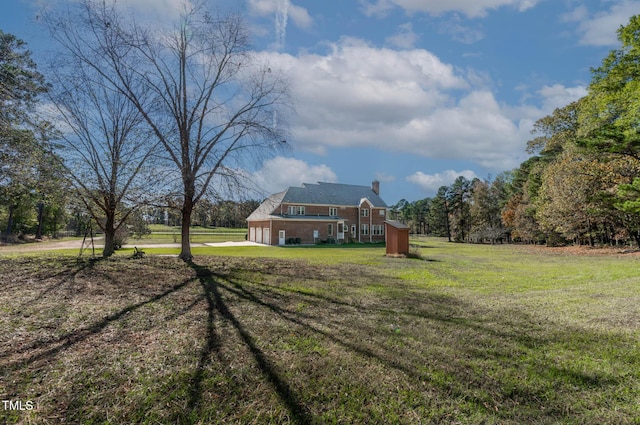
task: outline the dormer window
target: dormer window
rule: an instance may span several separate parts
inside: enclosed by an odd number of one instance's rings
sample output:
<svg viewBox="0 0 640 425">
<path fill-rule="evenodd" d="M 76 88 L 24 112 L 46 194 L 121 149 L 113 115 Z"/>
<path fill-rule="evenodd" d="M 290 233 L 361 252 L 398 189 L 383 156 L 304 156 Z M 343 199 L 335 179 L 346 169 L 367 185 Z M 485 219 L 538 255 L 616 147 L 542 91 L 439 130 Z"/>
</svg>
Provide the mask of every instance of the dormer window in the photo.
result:
<svg viewBox="0 0 640 425">
<path fill-rule="evenodd" d="M 287 212 L 288 210 L 288 215 L 305 215 L 305 206 L 288 206 Z"/>
</svg>

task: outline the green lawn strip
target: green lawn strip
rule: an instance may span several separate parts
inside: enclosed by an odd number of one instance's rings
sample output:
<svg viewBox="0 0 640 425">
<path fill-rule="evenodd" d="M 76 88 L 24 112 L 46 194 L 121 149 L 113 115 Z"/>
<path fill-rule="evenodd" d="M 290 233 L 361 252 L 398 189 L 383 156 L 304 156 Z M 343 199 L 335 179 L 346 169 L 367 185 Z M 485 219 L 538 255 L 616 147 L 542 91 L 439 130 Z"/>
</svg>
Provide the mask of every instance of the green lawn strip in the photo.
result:
<svg viewBox="0 0 640 425">
<path fill-rule="evenodd" d="M 501 247 L 465 246 L 429 241 L 421 250 L 426 260 L 384 258 L 384 248 L 375 245 L 358 249 L 245 247 L 241 248 L 194 248 L 196 266 L 190 267 L 177 259 L 154 256 L 166 251 L 152 248 L 143 260 L 132 260 L 128 251 L 120 252 L 113 259 L 96 261 L 68 256 L 0 257 L 0 281 L 6 282 L 0 295 L 0 326 L 10 330 L 0 336 L 0 393 L 1 397 L 34 399 L 39 407 L 31 412 L 11 412 L 10 421 L 102 423 L 424 423 L 566 424 L 639 423 L 640 356 L 635 261 L 627 258 L 589 259 L 526 254 Z"/>
<path fill-rule="evenodd" d="M 246 240 L 246 231 L 242 232 L 236 232 L 225 233 L 221 232 L 213 232 L 191 233 L 190 236 L 190 241 L 193 243 L 207 243 L 226 242 L 230 241 L 237 242 Z M 126 243 L 130 245 L 141 244 L 159 244 L 180 243 L 181 239 L 180 233 L 152 233 L 152 234 L 140 237 L 141 238 L 129 237 Z"/>
<path fill-rule="evenodd" d="M 191 226 L 190 231 L 196 233 L 246 233 L 248 229 L 244 228 L 235 228 L 217 227 L 213 227 Z M 150 224 L 149 229 L 153 232 L 161 232 L 176 233 L 180 234 L 181 230 L 181 226 L 169 226 L 161 224 Z"/>
</svg>

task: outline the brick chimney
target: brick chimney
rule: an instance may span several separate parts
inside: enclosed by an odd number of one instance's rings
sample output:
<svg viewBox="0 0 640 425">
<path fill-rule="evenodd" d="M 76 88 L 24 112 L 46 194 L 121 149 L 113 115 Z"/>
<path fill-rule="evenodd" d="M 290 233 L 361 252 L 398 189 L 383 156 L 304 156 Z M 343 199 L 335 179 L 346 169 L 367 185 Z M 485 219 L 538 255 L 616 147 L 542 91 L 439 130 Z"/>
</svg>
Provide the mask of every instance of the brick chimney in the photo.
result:
<svg viewBox="0 0 640 425">
<path fill-rule="evenodd" d="M 378 180 L 374 180 L 372 183 L 372 187 L 371 187 L 373 192 L 377 195 L 381 194 L 380 193 L 380 183 Z"/>
</svg>

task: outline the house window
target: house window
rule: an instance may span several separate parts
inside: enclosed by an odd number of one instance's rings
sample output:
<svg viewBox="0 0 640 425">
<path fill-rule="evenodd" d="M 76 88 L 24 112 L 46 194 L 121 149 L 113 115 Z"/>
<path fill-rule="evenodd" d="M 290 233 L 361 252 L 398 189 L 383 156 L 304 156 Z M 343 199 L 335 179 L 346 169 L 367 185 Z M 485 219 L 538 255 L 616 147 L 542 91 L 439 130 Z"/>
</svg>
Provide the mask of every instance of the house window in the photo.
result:
<svg viewBox="0 0 640 425">
<path fill-rule="evenodd" d="M 362 226 L 361 224 L 361 234 L 364 235 L 368 235 L 369 233 L 369 226 L 367 224 L 363 224 Z"/>
<path fill-rule="evenodd" d="M 331 224 L 328 224 L 328 234 L 329 236 L 333 235 L 333 224 L 329 223 Z"/>
<path fill-rule="evenodd" d="M 297 209 L 298 215 L 305 215 L 305 206 L 298 206 Z"/>
<path fill-rule="evenodd" d="M 384 233 L 384 226 L 382 225 L 372 225 L 372 234 L 375 235 L 383 235 Z"/>
<path fill-rule="evenodd" d="M 295 215 L 296 213 L 296 207 L 294 206 L 289 206 L 288 209 L 288 215 Z"/>
<path fill-rule="evenodd" d="M 329 210 L 329 215 L 332 216 L 337 216 L 337 208 L 333 207 L 330 207 Z"/>
<path fill-rule="evenodd" d="M 369 215 L 369 209 L 362 209 L 362 217 L 368 217 Z"/>
<path fill-rule="evenodd" d="M 384 209 L 380 209 L 379 211 L 379 215 L 383 217 L 385 216 L 385 211 Z"/>
</svg>

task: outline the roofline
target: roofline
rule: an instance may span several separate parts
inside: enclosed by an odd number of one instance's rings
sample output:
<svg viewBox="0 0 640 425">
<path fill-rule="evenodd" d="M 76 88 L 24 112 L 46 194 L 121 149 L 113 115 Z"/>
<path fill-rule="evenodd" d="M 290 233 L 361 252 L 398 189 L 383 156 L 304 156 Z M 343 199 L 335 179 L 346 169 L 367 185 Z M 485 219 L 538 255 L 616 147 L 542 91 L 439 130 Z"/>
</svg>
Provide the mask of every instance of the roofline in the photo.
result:
<svg viewBox="0 0 640 425">
<path fill-rule="evenodd" d="M 269 216 L 264 218 L 258 219 L 247 219 L 247 222 L 256 221 L 309 221 L 317 221 L 321 222 L 332 221 L 347 221 L 349 220 L 344 218 L 338 217 L 324 216 L 289 216 L 285 217 L 277 216 Z"/>
<path fill-rule="evenodd" d="M 283 200 L 280 204 L 289 204 L 298 206 L 312 205 L 316 206 L 339 207 L 353 207 L 357 208 L 361 206 L 363 200 L 367 200 L 372 207 L 375 208 L 388 209 L 389 207 L 385 205 L 385 206 L 374 205 L 368 198 L 362 198 L 360 203 L 356 205 L 357 204 L 323 204 L 308 202 L 300 203 L 302 202 L 292 202 Z"/>
</svg>

